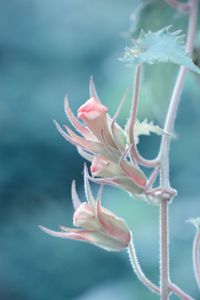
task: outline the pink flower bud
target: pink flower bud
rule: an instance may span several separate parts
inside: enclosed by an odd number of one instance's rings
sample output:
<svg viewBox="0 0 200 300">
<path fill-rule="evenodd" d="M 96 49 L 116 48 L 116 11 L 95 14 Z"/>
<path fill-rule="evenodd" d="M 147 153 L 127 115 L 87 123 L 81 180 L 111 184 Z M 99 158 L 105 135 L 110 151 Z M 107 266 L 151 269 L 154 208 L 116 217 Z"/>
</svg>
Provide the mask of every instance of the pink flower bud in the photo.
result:
<svg viewBox="0 0 200 300">
<path fill-rule="evenodd" d="M 106 107 L 99 102 L 96 98 L 92 97 L 83 104 L 78 110 L 78 118 L 82 119 L 84 121 L 91 121 L 101 117 L 105 115 L 108 110 L 107 107 Z"/>
<path fill-rule="evenodd" d="M 103 142 L 104 137 L 106 139 L 107 143 L 114 147 L 115 147 L 115 144 L 111 135 L 109 128 L 107 117 L 108 108 L 106 106 L 102 105 L 102 103 L 94 97 L 92 97 L 83 104 L 78 110 L 78 118 L 82 119 L 87 126 L 100 142 Z"/>
<path fill-rule="evenodd" d="M 100 228 L 99 223 L 96 219 L 95 214 L 94 208 L 89 204 L 85 202 L 81 204 L 75 212 L 73 218 L 73 225 L 77 227 L 81 227 L 87 229 L 98 229 Z"/>
<path fill-rule="evenodd" d="M 112 177 L 118 175 L 118 174 L 120 171 L 120 170 L 119 166 L 112 161 L 100 155 L 96 155 L 93 160 L 90 169 L 93 176 L 108 177 Z"/>
<path fill-rule="evenodd" d="M 123 219 L 119 218 L 109 211 L 101 206 L 101 201 L 102 187 L 101 187 L 98 195 L 98 199 L 99 200 L 95 201 L 91 192 L 88 179 L 86 177 L 86 170 L 85 173 L 85 187 L 87 199 L 87 203 L 85 202 L 79 205 L 79 198 L 75 201 L 77 209 L 75 211 L 73 219 L 74 226 L 81 227 L 82 229 L 67 228 L 63 226 L 60 227 L 62 231 L 58 232 L 51 230 L 41 226 L 40 227 L 43 231 L 51 235 L 58 237 L 71 239 L 88 242 L 95 245 L 100 247 L 109 251 L 119 251 L 127 248 L 130 242 L 131 238 L 131 234 L 126 224 Z M 73 184 L 73 193 L 72 197 L 78 197 L 74 189 L 75 187 Z"/>
</svg>

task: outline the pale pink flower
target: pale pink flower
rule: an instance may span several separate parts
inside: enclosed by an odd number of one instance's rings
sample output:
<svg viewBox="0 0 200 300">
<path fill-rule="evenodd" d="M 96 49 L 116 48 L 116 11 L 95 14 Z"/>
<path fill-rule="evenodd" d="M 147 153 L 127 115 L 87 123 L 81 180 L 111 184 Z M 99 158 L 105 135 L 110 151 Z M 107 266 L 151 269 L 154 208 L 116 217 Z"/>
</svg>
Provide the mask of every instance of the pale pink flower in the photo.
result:
<svg viewBox="0 0 200 300">
<path fill-rule="evenodd" d="M 79 229 L 67 228 L 63 226 L 60 226 L 61 231 L 59 232 L 51 230 L 40 225 L 41 230 L 53 236 L 63 238 L 71 239 L 88 242 L 109 251 L 119 251 L 124 249 L 128 247 L 131 238 L 131 234 L 124 220 L 118 217 L 106 209 L 101 206 L 102 185 L 98 194 L 97 201 L 95 201 L 90 188 L 89 183 L 87 176 L 86 166 L 85 168 L 84 177 L 87 202 L 81 203 L 78 197 L 75 187 L 75 183 L 73 181 L 72 188 L 72 195 L 73 203 L 75 208 L 75 212 L 73 218 L 73 222 L 74 226 L 83 228 Z"/>
<path fill-rule="evenodd" d="M 99 102 L 96 97 L 92 97 L 82 105 L 78 110 L 78 118 L 79 118 L 87 122 L 87 121 L 91 121 L 97 119 L 102 116 L 105 117 L 108 111 L 107 107 L 106 107 Z"/>
<path fill-rule="evenodd" d="M 92 163 L 91 170 L 93 177 L 102 177 L 100 178 L 93 178 L 96 182 L 114 185 L 123 189 L 134 195 L 142 195 L 146 186 L 147 180 L 144 174 L 137 164 L 138 163 L 131 158 L 129 151 L 130 147 L 126 131 L 121 128 L 117 123 L 116 120 L 125 97 L 124 96 L 117 112 L 113 118 L 110 117 L 108 113 L 108 108 L 101 103 L 96 92 L 92 78 L 90 81 L 90 99 L 85 102 L 78 110 L 78 118 L 84 122 L 82 124 L 74 115 L 69 106 L 67 98 L 65 100 L 65 110 L 69 120 L 76 130 L 81 136 L 78 135 L 65 125 L 66 132 L 56 123 L 57 128 L 64 137 L 66 139 L 77 147 L 79 154 Z"/>
</svg>

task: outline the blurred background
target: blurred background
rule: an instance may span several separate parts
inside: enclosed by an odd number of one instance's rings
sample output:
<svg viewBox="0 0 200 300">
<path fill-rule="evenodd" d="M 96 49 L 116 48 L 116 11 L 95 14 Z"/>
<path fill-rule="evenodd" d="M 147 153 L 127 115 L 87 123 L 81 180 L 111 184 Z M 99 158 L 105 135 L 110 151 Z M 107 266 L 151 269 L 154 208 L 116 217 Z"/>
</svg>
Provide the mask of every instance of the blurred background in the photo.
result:
<svg viewBox="0 0 200 300">
<path fill-rule="evenodd" d="M 68 94 L 72 109 L 76 113 L 78 107 L 89 97 L 88 90 L 89 77 L 93 74 L 98 94 L 113 115 L 128 84 L 132 83 L 134 70 L 126 67 L 117 59 L 122 56 L 124 47 L 130 44 L 129 35 L 137 36 L 141 29 L 157 30 L 167 25 L 173 25 L 174 30 L 181 28 L 185 33 L 187 18 L 176 13 L 161 0 L 150 2 L 142 9 L 140 0 L 58 0 L 0 0 L 0 167 L 0 299 L 5 300 L 89 300 L 110 299 L 123 300 L 158 299 L 157 295 L 152 295 L 135 277 L 129 264 L 127 253 L 109 253 L 90 245 L 68 240 L 57 239 L 45 234 L 38 229 L 38 224 L 57 230 L 58 225 L 72 226 L 73 211 L 70 194 L 71 180 L 76 179 L 79 195 L 84 202 L 82 169 L 84 160 L 78 156 L 76 149 L 60 136 L 51 120 L 55 119 L 61 124 L 68 124 L 63 107 L 64 94 Z M 193 226 L 184 223 L 186 219 L 200 215 L 199 161 L 200 145 L 199 133 L 200 123 L 199 78 L 192 73 L 188 74 L 176 125 L 176 138 L 173 142 L 171 150 L 171 178 L 172 186 L 178 189 L 178 196 L 170 206 L 170 229 L 171 241 L 170 248 L 171 278 L 196 299 L 200 299 L 192 270 L 191 250 L 194 233 Z M 155 282 L 159 282 L 159 268 L 158 261 L 159 251 L 158 208 L 132 198 L 123 192 L 106 186 L 102 204 L 127 220 L 129 226 L 132 230 L 139 259 L 145 273 Z M 160 64 L 146 67 L 143 72 L 140 106 L 138 116 L 140 120 L 147 118 L 162 126 L 178 68 L 172 65 Z M 158 150 L 160 138 L 153 136 L 140 138 L 140 150 L 147 158 L 153 158 Z M 125 124 L 130 110 L 131 98 L 129 97 L 122 111 L 120 124 Z M 200 44 L 200 39 L 197 35 L 197 48 Z M 140 19 L 137 18 L 136 11 L 140 12 Z M 197 53 L 194 60 L 198 63 Z M 94 194 L 98 188 L 94 185 Z"/>
</svg>

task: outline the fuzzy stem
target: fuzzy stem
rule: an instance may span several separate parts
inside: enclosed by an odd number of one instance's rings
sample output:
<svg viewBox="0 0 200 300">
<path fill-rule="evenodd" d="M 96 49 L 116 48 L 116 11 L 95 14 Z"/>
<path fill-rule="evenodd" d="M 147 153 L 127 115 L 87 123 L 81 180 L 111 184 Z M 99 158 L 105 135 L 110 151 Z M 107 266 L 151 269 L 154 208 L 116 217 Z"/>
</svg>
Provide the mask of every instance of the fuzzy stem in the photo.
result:
<svg viewBox="0 0 200 300">
<path fill-rule="evenodd" d="M 172 283 L 170 283 L 169 286 L 170 291 L 172 292 L 181 299 L 184 300 L 194 300 L 193 298 L 188 295 L 178 287 L 174 284 Z"/>
<path fill-rule="evenodd" d="M 168 199 L 161 199 L 160 212 L 160 274 L 161 296 L 161 300 L 168 300 L 170 292 L 169 287 L 169 267 L 168 234 Z M 171 132 L 173 131 L 176 115 L 180 100 L 180 98 L 183 88 L 185 75 L 187 70 L 185 67 L 181 67 L 179 72 L 172 96 L 169 107 L 165 123 L 164 130 L 166 132 Z M 167 135 L 163 135 L 159 154 L 161 170 L 160 171 L 160 187 L 164 189 L 170 189 L 169 172 L 169 153 L 171 138 Z M 197 14 L 198 4 L 198 0 L 190 0 L 190 11 L 189 18 L 188 31 L 186 45 L 186 51 L 189 55 L 192 53 L 196 28 Z"/>
<path fill-rule="evenodd" d="M 199 255 L 200 245 L 200 231 L 198 230 L 197 230 L 194 241 L 193 246 L 193 265 L 195 276 L 199 289 L 200 289 L 200 259 Z"/>
<path fill-rule="evenodd" d="M 134 137 L 134 127 L 136 116 L 138 103 L 139 91 L 140 81 L 141 69 L 141 65 L 138 65 L 136 68 L 135 74 L 134 91 L 132 103 L 131 115 L 130 116 L 129 132 L 129 136 L 130 144 L 135 144 Z"/>
<path fill-rule="evenodd" d="M 168 286 L 169 278 L 169 253 L 168 242 L 169 244 L 168 237 L 168 204 L 167 200 L 163 200 L 161 204 L 160 209 L 160 279 L 161 295 L 161 299 L 163 300 L 167 300 L 169 295 L 169 290 Z"/>
<path fill-rule="evenodd" d="M 136 253 L 135 248 L 133 242 L 134 241 L 131 241 L 128 247 L 128 251 L 130 260 L 133 270 L 140 281 L 149 289 L 155 293 L 160 294 L 160 290 L 158 286 L 157 286 L 148 279 L 143 272 L 139 264 Z"/>
<path fill-rule="evenodd" d="M 136 118 L 138 104 L 139 92 L 140 83 L 141 71 L 141 65 L 137 65 L 136 67 L 134 83 L 134 91 L 133 95 L 131 113 L 130 117 L 129 130 L 129 139 L 131 147 L 130 152 L 132 160 L 135 161 L 135 160 L 145 167 L 153 167 L 157 166 L 159 162 L 157 158 L 153 160 L 148 160 L 142 157 L 138 152 L 135 143 L 134 126 Z"/>
</svg>

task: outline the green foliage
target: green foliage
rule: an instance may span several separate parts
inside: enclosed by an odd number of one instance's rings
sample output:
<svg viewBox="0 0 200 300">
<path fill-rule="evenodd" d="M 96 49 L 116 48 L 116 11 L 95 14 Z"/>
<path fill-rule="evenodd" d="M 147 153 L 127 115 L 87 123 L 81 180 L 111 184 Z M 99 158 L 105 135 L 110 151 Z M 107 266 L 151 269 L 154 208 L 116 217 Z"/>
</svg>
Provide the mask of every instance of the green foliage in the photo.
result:
<svg viewBox="0 0 200 300">
<path fill-rule="evenodd" d="M 183 35 L 180 35 L 181 31 L 170 32 L 171 25 L 160 30 L 155 32 L 149 31 L 146 33 L 142 30 L 138 39 L 133 40 L 133 46 L 125 48 L 124 57 L 121 59 L 131 64 L 140 64 L 144 63 L 151 64 L 162 62 L 163 63 L 171 62 L 179 65 L 183 65 L 190 70 L 200 74 L 200 69 L 194 64 L 192 60 L 185 52 L 184 48 Z"/>
<path fill-rule="evenodd" d="M 158 125 L 154 125 L 152 121 L 150 122 L 149 123 L 147 119 L 145 119 L 141 122 L 138 120 L 136 120 L 136 122 L 134 126 L 135 133 L 137 136 L 142 135 L 151 135 L 149 134 L 154 133 L 160 135 L 164 133 L 163 129 L 161 129 Z"/>
<path fill-rule="evenodd" d="M 139 141 L 139 136 L 142 135 L 150 135 L 152 133 L 159 135 L 161 135 L 165 133 L 164 130 L 157 125 L 154 125 L 153 121 L 149 122 L 147 121 L 149 120 L 145 119 L 141 122 L 138 120 L 137 119 L 134 125 L 134 134 L 136 145 Z M 128 133 L 129 123 L 129 119 L 126 125 L 125 129 L 127 133 L 127 140 L 128 138 Z"/>
</svg>

